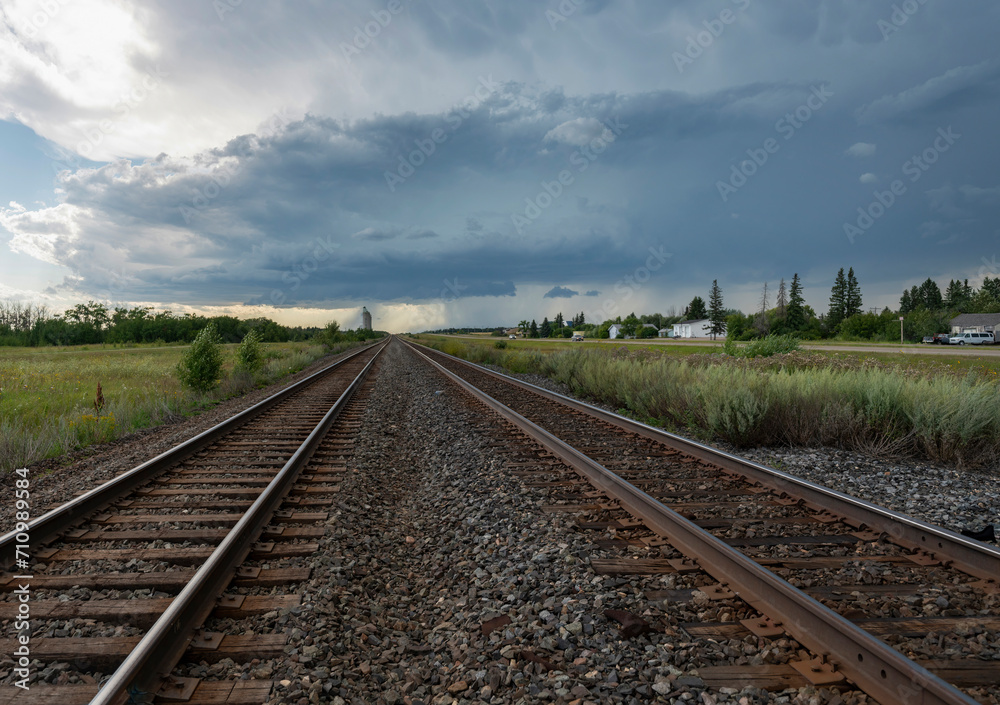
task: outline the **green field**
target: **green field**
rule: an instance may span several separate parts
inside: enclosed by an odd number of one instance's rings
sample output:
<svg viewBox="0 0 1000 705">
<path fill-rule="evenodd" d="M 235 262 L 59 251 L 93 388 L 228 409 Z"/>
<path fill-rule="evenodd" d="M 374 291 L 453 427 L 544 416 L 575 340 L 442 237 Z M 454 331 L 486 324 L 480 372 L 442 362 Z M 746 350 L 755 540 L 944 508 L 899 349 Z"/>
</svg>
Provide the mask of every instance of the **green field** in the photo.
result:
<svg viewBox="0 0 1000 705">
<path fill-rule="evenodd" d="M 940 354 L 906 353 L 906 347 L 918 350 L 928 347 L 917 344 L 863 344 L 867 347 L 885 348 L 875 352 L 814 350 L 807 343 L 802 349 L 802 356 L 816 356 L 816 361 L 829 360 L 828 364 L 835 366 L 881 366 L 912 374 L 965 376 L 969 373 L 995 378 L 1000 374 L 1000 355 L 978 354 L 971 352 L 959 352 L 955 347 L 942 349 Z M 647 342 L 640 340 L 621 341 L 613 340 L 589 340 L 574 342 L 567 339 L 520 339 L 512 340 L 483 334 L 460 336 L 420 334 L 415 338 L 436 347 L 451 341 L 490 348 L 498 341 L 503 341 L 507 351 L 537 352 L 547 354 L 577 349 L 642 351 L 677 358 L 692 356 L 710 357 L 722 354 L 722 340 L 713 345 L 685 343 Z M 862 344 L 856 342 L 822 341 L 822 346 L 856 347 Z M 954 350 L 948 355 L 945 350 Z"/>
<path fill-rule="evenodd" d="M 718 439 L 739 446 L 832 446 L 861 451 L 880 457 L 899 455 L 969 466 L 995 467 L 1000 451 L 1000 358 L 961 353 L 942 357 L 900 353 L 826 352 L 803 350 L 752 359 L 729 356 L 713 348 L 679 345 L 618 345 L 519 340 L 496 347 L 496 341 L 420 335 L 418 341 L 472 362 L 498 365 L 512 372 L 541 374 L 566 385 L 574 395 L 609 406 L 644 422 L 711 442 Z"/>
<path fill-rule="evenodd" d="M 327 352 L 323 347 L 300 342 L 264 344 L 266 364 L 254 380 L 226 375 L 220 388 L 206 396 L 181 387 L 174 370 L 187 346 L 116 348 L 112 346 L 84 346 L 76 348 L 0 348 L 0 473 L 96 443 L 110 441 L 132 431 L 194 413 L 225 398 L 245 392 L 256 384 L 267 384 L 304 368 Z M 226 345 L 225 354 L 227 372 L 231 369 L 236 345 Z M 102 388 L 104 403 L 100 409 L 94 408 L 98 383 Z"/>
</svg>

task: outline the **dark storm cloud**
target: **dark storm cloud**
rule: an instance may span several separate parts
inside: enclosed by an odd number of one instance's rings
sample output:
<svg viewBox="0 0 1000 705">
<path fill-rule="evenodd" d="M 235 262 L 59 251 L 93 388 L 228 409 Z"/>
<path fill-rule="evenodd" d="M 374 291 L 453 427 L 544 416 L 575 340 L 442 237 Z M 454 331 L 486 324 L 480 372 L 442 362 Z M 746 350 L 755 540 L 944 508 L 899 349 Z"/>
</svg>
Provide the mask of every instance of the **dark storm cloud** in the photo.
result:
<svg viewBox="0 0 1000 705">
<path fill-rule="evenodd" d="M 348 62 L 340 46 L 385 3 L 352 1 L 332 4 L 243 3 L 221 21 L 205 6 L 153 3 L 159 44 L 179 79 L 169 90 L 219 79 L 212 66 L 224 64 L 234 84 L 245 74 L 246 93 L 233 89 L 237 104 L 285 88 L 311 98 L 305 109 L 254 133 L 218 139 L 202 151 L 115 162 L 63 174 L 56 206 L 2 210 L 11 248 L 68 268 L 67 288 L 96 292 L 123 278 L 136 298 L 203 304 L 231 301 L 323 307 L 362 301 L 442 302 L 460 309 L 464 301 L 495 297 L 502 317 L 525 299 L 580 295 L 552 281 L 568 281 L 590 298 L 605 294 L 628 308 L 643 296 L 654 306 L 683 305 L 693 291 L 703 296 L 714 278 L 729 292 L 801 274 L 821 310 L 837 267 L 852 265 L 867 290 L 925 278 L 967 276 L 995 251 L 999 146 L 994 134 L 1000 99 L 1000 65 L 993 56 L 999 6 L 927 3 L 900 22 L 893 0 L 627 3 L 587 0 L 553 26 L 545 15 L 560 2 L 430 0 L 412 3 Z M 726 8 L 740 10 L 681 73 L 672 57 Z M 52 85 L 24 80 L 7 84 L 15 100 L 64 113 Z M 641 288 L 630 289 L 653 248 L 673 255 Z M 897 180 L 906 188 L 885 207 L 885 194 Z M 853 240 L 844 231 L 867 218 L 872 222 Z M 942 151 L 939 129 L 959 135 Z"/>
<path fill-rule="evenodd" d="M 543 298 L 571 298 L 579 295 L 579 292 L 562 286 L 555 286 L 544 294 Z"/>
</svg>

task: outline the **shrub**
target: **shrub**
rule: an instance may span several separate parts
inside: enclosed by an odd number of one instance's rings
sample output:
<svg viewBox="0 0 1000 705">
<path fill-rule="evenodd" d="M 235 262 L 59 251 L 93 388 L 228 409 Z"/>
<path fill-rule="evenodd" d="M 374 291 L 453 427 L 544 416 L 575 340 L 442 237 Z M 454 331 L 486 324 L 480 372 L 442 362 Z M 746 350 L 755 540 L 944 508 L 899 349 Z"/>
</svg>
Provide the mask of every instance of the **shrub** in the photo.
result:
<svg viewBox="0 0 1000 705">
<path fill-rule="evenodd" d="M 315 336 L 315 341 L 327 348 L 328 350 L 332 350 L 338 343 L 342 342 L 343 336 L 341 332 L 337 321 L 330 321 L 322 331 Z"/>
<path fill-rule="evenodd" d="M 262 347 L 258 330 L 254 328 L 245 335 L 236 352 L 236 369 L 249 375 L 255 374 L 260 368 L 264 361 L 264 352 Z"/>
<path fill-rule="evenodd" d="M 723 348 L 725 353 L 730 356 L 747 358 L 766 357 L 778 354 L 793 352 L 799 349 L 799 340 L 792 335 L 768 335 L 764 337 L 752 340 L 742 347 L 737 347 L 731 339 L 727 338 Z"/>
<path fill-rule="evenodd" d="M 507 347 L 507 341 L 505 340 L 499 340 L 494 342 L 494 347 L 497 349 L 506 349 Z"/>
<path fill-rule="evenodd" d="M 183 384 L 197 391 L 204 392 L 210 391 L 218 386 L 222 375 L 222 360 L 221 339 L 212 323 L 199 332 L 191 346 L 185 353 L 177 368 L 178 377 Z"/>
</svg>

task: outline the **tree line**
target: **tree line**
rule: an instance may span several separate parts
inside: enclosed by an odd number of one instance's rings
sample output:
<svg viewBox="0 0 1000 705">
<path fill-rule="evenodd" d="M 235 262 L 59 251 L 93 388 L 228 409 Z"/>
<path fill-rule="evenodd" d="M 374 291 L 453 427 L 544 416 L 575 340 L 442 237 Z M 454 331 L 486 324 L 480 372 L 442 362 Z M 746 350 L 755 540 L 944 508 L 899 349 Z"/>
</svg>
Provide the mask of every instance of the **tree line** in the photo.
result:
<svg viewBox="0 0 1000 705">
<path fill-rule="evenodd" d="M 774 335 L 790 335 L 807 340 L 835 338 L 880 341 L 898 340 L 900 336 L 899 316 L 903 317 L 903 337 L 917 343 L 921 338 L 950 331 L 950 320 L 960 313 L 1000 313 L 1000 277 L 986 277 L 979 289 L 970 286 L 968 280 L 951 280 L 943 293 L 932 278 L 903 291 L 898 311 L 885 306 L 881 312 L 865 311 L 861 285 L 852 267 L 839 269 L 834 280 L 826 312 L 819 313 L 805 301 L 800 276 L 795 272 L 790 281 L 781 279 L 775 292 L 765 281 L 757 307 L 749 313 L 726 307 L 718 280 L 713 281 L 706 300 L 696 295 L 679 316 L 672 308 L 666 315 L 657 313 L 612 318 L 599 323 L 586 321 L 582 312 L 567 323 L 560 312 L 552 322 L 546 316 L 539 325 L 535 320 L 521 320 L 517 327 L 522 336 L 530 338 L 570 337 L 575 329 L 582 331 L 590 338 L 608 338 L 610 326 L 618 324 L 622 335 L 637 338 L 657 337 L 659 330 L 685 320 L 707 320 L 708 335 L 743 341 Z M 504 328 L 492 329 L 494 335 L 504 335 Z"/>
<path fill-rule="evenodd" d="M 15 301 L 0 301 L 0 346 L 36 347 L 50 345 L 173 343 L 192 343 L 200 331 L 211 324 L 222 343 L 239 343 L 252 330 L 261 342 L 309 341 L 324 332 L 320 327 L 288 327 L 265 317 L 242 319 L 227 315 L 207 317 L 195 314 L 176 314 L 169 310 L 158 311 L 150 307 L 109 307 L 103 303 L 90 301 L 76 305 L 60 313 L 53 313 L 47 306 Z M 340 332 L 358 340 L 382 334 L 372 331 L 362 331 Z"/>
</svg>

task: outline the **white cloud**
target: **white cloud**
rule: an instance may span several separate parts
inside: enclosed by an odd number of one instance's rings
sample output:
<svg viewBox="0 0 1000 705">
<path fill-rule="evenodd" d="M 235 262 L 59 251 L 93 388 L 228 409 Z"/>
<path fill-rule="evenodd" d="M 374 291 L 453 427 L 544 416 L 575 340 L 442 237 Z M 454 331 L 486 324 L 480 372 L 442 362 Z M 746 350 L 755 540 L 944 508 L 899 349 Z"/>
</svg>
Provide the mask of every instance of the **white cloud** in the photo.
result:
<svg viewBox="0 0 1000 705">
<path fill-rule="evenodd" d="M 858 142 L 853 145 L 846 150 L 847 155 L 855 157 L 868 157 L 875 153 L 876 149 L 876 145 L 872 143 Z"/>
<path fill-rule="evenodd" d="M 870 173 L 865 173 L 860 176 L 859 181 L 864 184 L 869 184 L 878 182 L 878 178 L 875 174 L 868 172 Z"/>
<path fill-rule="evenodd" d="M 552 129 L 545 135 L 544 141 L 556 141 L 575 146 L 583 146 L 601 135 L 607 129 L 600 121 L 594 118 L 578 118 L 563 123 Z"/>
</svg>

